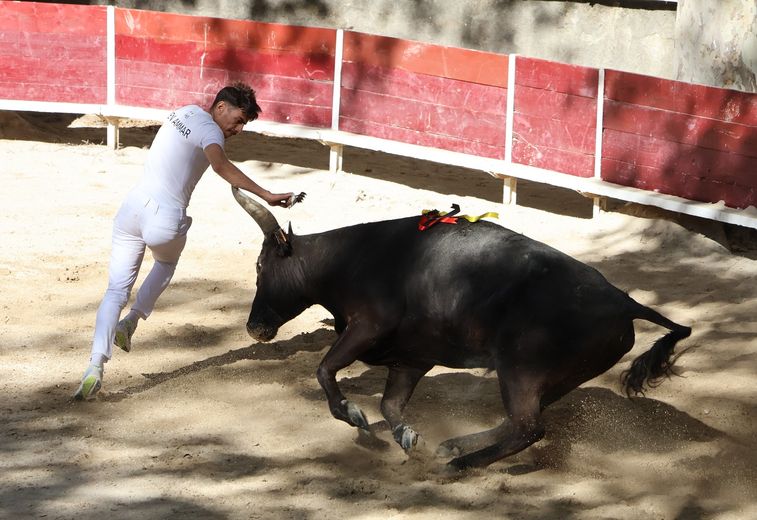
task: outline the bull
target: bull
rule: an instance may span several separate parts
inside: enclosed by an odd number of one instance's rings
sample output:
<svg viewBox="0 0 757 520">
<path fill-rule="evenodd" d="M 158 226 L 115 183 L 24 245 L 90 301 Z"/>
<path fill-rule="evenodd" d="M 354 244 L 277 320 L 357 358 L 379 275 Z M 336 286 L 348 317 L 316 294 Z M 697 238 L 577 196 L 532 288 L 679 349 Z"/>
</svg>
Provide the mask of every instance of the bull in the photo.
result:
<svg viewBox="0 0 757 520">
<path fill-rule="evenodd" d="M 246 326 L 251 337 L 264 342 L 272 340 L 281 326 L 315 303 L 332 313 L 338 337 L 317 368 L 316 377 L 326 395 L 331 415 L 349 425 L 371 431 L 364 411 L 342 394 L 336 379 L 337 372 L 358 360 L 370 365 L 387 366 L 388 374 L 380 408 L 396 442 L 409 453 L 420 438 L 402 414 L 419 380 L 435 365 L 456 368 L 484 368 L 496 372 L 506 416 L 502 424 L 490 430 L 447 440 L 438 451 L 454 457 L 448 464 L 455 468 L 481 467 L 523 450 L 545 436 L 542 411 L 581 384 L 607 371 L 632 349 L 635 341 L 633 320 L 646 320 L 669 330 L 649 350 L 636 358 L 621 379 L 628 395 L 642 392 L 671 373 L 676 342 L 689 336 L 692 328 L 679 325 L 610 284 L 598 271 L 546 245 L 498 225 L 486 222 L 438 225 L 419 232 L 418 216 L 351 226 L 301 237 L 284 231 L 266 208 L 233 188 L 234 197 L 263 230 L 264 240 L 257 264 L 257 289 Z"/>
</svg>

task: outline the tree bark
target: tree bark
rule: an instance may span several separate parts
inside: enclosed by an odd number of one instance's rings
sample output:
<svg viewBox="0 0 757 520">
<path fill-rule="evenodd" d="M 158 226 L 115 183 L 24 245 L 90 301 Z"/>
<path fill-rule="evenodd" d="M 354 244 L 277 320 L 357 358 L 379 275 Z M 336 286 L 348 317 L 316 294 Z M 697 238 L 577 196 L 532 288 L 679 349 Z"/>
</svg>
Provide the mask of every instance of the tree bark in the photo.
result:
<svg viewBox="0 0 757 520">
<path fill-rule="evenodd" d="M 678 0 L 675 41 L 676 49 L 677 79 L 684 81 L 736 89 L 749 92 L 757 92 L 757 2 L 751 0 Z"/>
</svg>

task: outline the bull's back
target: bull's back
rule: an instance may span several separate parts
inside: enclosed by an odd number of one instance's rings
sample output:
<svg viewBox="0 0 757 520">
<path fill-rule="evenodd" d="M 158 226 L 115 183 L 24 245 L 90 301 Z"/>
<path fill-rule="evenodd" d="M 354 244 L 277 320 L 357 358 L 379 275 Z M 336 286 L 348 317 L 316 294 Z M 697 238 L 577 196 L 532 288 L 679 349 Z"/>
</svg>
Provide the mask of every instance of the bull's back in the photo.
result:
<svg viewBox="0 0 757 520">
<path fill-rule="evenodd" d="M 472 224 L 462 219 L 456 224 L 439 223 L 423 231 L 418 230 L 418 218 L 412 217 L 343 228 L 338 239 L 351 259 L 339 271 L 362 305 L 371 305 L 396 321 L 402 344 L 407 350 L 403 356 L 429 352 L 416 347 L 431 342 L 437 345 L 435 355 L 441 357 L 437 362 L 449 366 L 487 366 L 486 340 L 496 337 L 502 329 L 523 324 L 551 329 L 585 320 L 587 312 L 597 317 L 621 314 L 626 295 L 612 285 L 596 270 L 551 247 L 498 225 L 483 221 Z"/>
<path fill-rule="evenodd" d="M 417 216 L 342 228 L 338 242 L 342 244 L 347 261 L 339 272 L 361 281 L 361 290 L 373 287 L 396 299 L 404 299 L 418 306 L 443 300 L 454 311 L 458 305 L 470 305 L 515 291 L 520 285 L 538 289 L 548 298 L 566 297 L 577 294 L 583 299 L 606 297 L 615 298 L 618 291 L 596 270 L 549 246 L 496 224 L 484 221 L 473 223 L 461 219 L 455 224 L 440 223 L 423 231 L 419 231 Z"/>
</svg>

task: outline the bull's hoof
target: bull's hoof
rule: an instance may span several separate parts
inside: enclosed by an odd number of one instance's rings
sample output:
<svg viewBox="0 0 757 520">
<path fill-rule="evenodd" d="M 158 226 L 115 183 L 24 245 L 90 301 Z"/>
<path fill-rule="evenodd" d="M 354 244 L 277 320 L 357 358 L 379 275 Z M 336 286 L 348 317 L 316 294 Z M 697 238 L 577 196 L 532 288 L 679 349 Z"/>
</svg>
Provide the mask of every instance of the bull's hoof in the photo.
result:
<svg viewBox="0 0 757 520">
<path fill-rule="evenodd" d="M 348 420 L 352 425 L 367 431 L 370 431 L 369 424 L 366 416 L 364 413 L 356 404 L 346 400 L 341 402 L 344 407 L 345 405 Z"/>
<path fill-rule="evenodd" d="M 463 451 L 456 443 L 451 440 L 449 440 L 440 444 L 436 450 L 435 456 L 439 458 L 444 458 L 457 457 L 461 455 Z"/>
<path fill-rule="evenodd" d="M 406 425 L 400 424 L 393 429 L 392 433 L 395 440 L 403 449 L 406 452 L 413 450 L 416 446 L 418 442 L 419 436 L 413 429 Z"/>
<path fill-rule="evenodd" d="M 477 461 L 469 456 L 463 456 L 452 459 L 448 462 L 446 466 L 450 471 L 454 472 L 458 472 L 470 469 L 478 466 Z"/>
</svg>

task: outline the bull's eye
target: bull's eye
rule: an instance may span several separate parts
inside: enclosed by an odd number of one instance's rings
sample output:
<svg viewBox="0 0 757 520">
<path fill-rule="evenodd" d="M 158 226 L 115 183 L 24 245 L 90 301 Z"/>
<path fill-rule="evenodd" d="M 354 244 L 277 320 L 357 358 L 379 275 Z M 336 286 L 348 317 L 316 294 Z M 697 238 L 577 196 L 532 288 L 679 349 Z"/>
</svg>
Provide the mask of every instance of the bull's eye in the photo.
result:
<svg viewBox="0 0 757 520">
<path fill-rule="evenodd" d="M 261 269 L 261 262 L 259 261 L 257 262 L 256 263 L 256 272 L 259 276 Z"/>
</svg>

